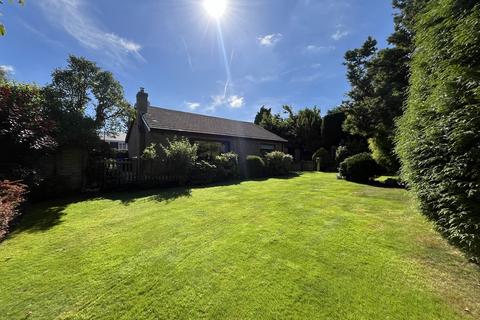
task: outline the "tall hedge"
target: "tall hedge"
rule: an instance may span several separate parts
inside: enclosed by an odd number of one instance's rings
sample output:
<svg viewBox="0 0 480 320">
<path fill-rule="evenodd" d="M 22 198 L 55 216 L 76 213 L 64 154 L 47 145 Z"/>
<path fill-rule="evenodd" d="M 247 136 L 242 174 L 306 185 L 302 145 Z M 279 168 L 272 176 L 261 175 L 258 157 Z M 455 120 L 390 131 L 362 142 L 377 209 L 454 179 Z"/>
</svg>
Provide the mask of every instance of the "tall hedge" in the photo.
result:
<svg viewBox="0 0 480 320">
<path fill-rule="evenodd" d="M 423 212 L 436 223 L 437 227 L 447 238 L 461 247 L 474 260 L 480 263 L 480 5 L 478 1 L 458 0 L 433 0 L 417 18 L 415 27 L 416 31 L 415 44 L 416 48 L 411 66 L 412 71 L 408 103 L 404 116 L 400 119 L 397 138 L 397 151 L 401 160 L 403 177 L 419 199 Z"/>
</svg>

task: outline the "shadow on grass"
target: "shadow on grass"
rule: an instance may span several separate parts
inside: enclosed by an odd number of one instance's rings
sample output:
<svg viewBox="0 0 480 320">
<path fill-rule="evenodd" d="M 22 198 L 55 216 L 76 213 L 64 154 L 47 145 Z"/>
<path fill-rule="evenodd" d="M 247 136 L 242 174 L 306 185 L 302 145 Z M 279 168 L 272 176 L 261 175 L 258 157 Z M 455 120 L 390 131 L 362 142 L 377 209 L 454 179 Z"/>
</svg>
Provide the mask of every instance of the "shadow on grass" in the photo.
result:
<svg viewBox="0 0 480 320">
<path fill-rule="evenodd" d="M 180 198 L 191 197 L 192 188 L 198 189 L 223 186 L 230 186 L 239 184 L 246 181 L 263 181 L 271 178 L 260 178 L 244 180 L 239 179 L 202 185 L 179 187 L 173 187 L 145 189 L 125 189 L 120 191 L 85 194 L 80 195 L 57 200 L 50 200 L 33 204 L 26 208 L 25 213 L 16 220 L 11 228 L 12 232 L 11 235 L 17 234 L 23 232 L 43 232 L 62 223 L 63 219 L 66 214 L 66 208 L 73 204 L 85 201 L 104 200 L 120 201 L 124 205 L 128 205 L 140 198 L 150 198 L 156 201 L 168 203 Z M 289 179 L 297 177 L 302 173 L 293 173 L 286 176 L 270 177 L 274 179 Z"/>
</svg>

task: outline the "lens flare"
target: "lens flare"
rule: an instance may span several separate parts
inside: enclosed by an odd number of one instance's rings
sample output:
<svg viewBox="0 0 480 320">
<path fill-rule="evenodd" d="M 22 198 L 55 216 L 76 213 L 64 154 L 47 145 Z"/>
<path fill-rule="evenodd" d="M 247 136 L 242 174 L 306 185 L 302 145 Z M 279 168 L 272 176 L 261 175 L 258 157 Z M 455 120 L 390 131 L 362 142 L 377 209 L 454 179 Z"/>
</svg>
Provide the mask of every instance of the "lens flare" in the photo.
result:
<svg viewBox="0 0 480 320">
<path fill-rule="evenodd" d="M 216 19 L 220 19 L 224 14 L 226 10 L 227 5 L 227 1 L 225 0 L 204 0 L 203 5 L 207 13 L 212 17 Z"/>
</svg>

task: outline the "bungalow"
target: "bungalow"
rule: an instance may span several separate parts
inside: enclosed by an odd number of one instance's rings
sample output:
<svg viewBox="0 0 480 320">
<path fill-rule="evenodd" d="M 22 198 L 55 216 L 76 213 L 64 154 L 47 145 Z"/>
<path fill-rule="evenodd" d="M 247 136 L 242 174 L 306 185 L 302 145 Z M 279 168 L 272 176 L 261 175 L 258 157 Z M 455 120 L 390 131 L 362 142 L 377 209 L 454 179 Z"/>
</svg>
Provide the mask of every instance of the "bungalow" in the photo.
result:
<svg viewBox="0 0 480 320">
<path fill-rule="evenodd" d="M 212 155 L 216 153 L 233 151 L 238 154 L 241 168 L 247 155 L 260 155 L 274 150 L 281 151 L 286 150 L 286 140 L 253 123 L 220 118 L 150 106 L 147 94 L 142 87 L 137 94 L 135 107 L 137 112 L 136 120 L 130 126 L 126 138 L 130 157 L 140 157 L 144 149 L 152 143 L 160 144 L 165 142 L 167 138 L 176 137 L 186 137 L 192 142 L 199 144 L 199 154 L 205 156 Z"/>
</svg>

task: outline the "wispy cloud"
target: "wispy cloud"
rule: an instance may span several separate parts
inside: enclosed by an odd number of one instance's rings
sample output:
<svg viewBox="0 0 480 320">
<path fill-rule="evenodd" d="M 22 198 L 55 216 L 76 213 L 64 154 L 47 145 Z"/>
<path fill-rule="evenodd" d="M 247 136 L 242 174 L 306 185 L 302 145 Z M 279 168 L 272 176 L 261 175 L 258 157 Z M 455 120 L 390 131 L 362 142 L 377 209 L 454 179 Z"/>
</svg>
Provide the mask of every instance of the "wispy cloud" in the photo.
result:
<svg viewBox="0 0 480 320">
<path fill-rule="evenodd" d="M 331 38 L 337 41 L 347 36 L 350 32 L 346 30 L 338 29 L 335 33 L 331 35 Z"/>
<path fill-rule="evenodd" d="M 185 103 L 187 107 L 187 108 L 193 111 L 199 108 L 202 105 L 198 102 L 187 102 Z"/>
<path fill-rule="evenodd" d="M 81 43 L 85 47 L 102 52 L 118 63 L 125 64 L 125 59 L 129 56 L 133 56 L 140 60 L 144 60 L 140 53 L 141 45 L 133 41 L 124 38 L 112 32 L 105 31 L 94 18 L 87 13 L 86 8 L 86 4 L 84 0 L 42 0 L 40 6 L 43 12 L 51 23 L 62 28 L 71 36 Z"/>
<path fill-rule="evenodd" d="M 329 45 L 331 46 L 321 46 L 312 44 L 305 46 L 304 51 L 306 53 L 310 53 L 314 54 L 319 53 L 323 53 L 335 50 L 335 46 Z"/>
<path fill-rule="evenodd" d="M 14 75 L 15 73 L 15 68 L 11 65 L 0 65 L 0 69 L 8 75 Z"/>
<path fill-rule="evenodd" d="M 256 38 L 261 46 L 270 47 L 271 47 L 277 44 L 282 38 L 283 37 L 282 34 L 278 33 L 273 33 L 275 34 L 270 34 Z"/>
<path fill-rule="evenodd" d="M 278 75 L 272 75 L 260 76 L 248 75 L 246 76 L 245 77 L 245 81 L 246 80 L 253 83 L 261 83 L 273 81 L 278 80 Z"/>
<path fill-rule="evenodd" d="M 184 46 L 185 51 L 187 58 L 188 63 L 191 71 L 193 71 L 193 66 L 191 57 L 189 51 L 189 49 L 186 42 L 184 38 L 183 37 L 181 38 Z"/>
</svg>

